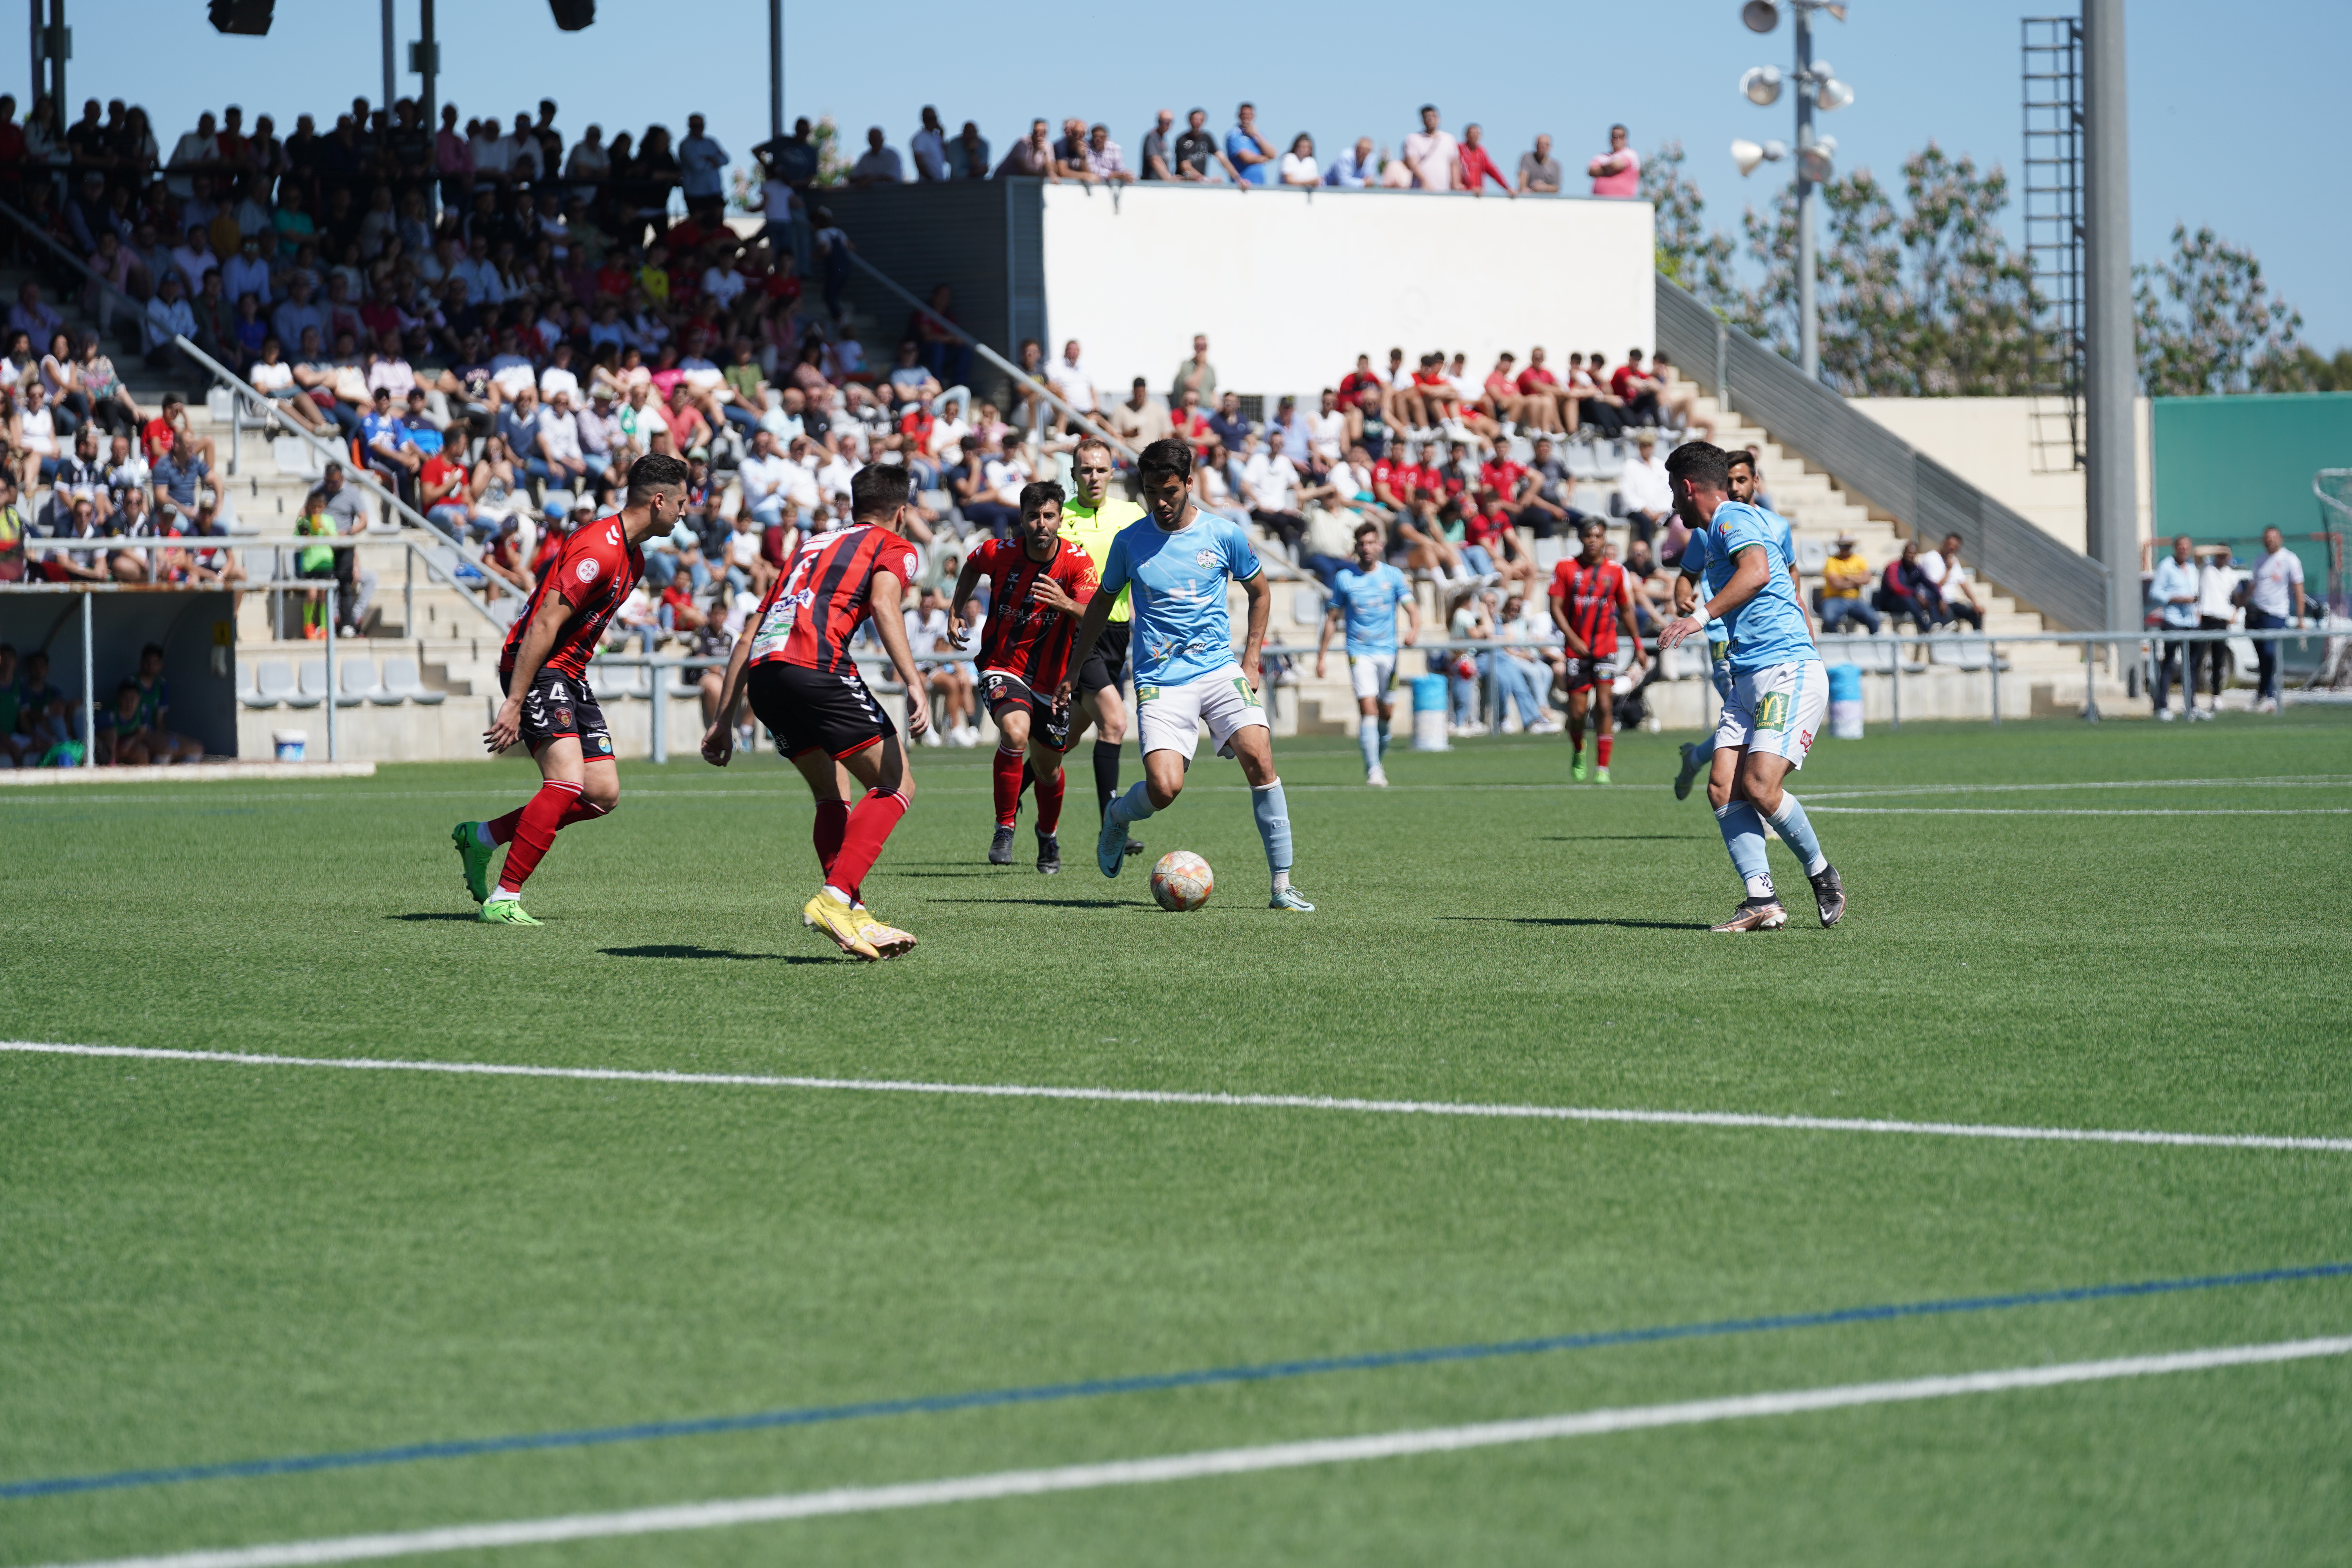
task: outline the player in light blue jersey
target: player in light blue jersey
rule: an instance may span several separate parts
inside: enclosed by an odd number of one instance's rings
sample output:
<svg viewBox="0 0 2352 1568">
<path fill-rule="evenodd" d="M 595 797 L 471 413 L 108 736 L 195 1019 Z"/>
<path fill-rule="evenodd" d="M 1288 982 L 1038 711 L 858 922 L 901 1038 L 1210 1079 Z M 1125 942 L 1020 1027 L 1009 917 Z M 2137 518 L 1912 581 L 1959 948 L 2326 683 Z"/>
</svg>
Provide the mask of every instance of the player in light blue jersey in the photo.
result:
<svg viewBox="0 0 2352 1568">
<path fill-rule="evenodd" d="M 1339 570 L 1317 648 L 1316 678 L 1325 678 L 1328 642 L 1344 622 L 1344 647 L 1360 710 L 1359 736 L 1368 785 L 1388 786 L 1382 762 L 1390 742 L 1393 712 L 1392 688 L 1401 643 L 1410 647 L 1417 637 L 1420 616 L 1406 575 L 1381 559 L 1382 531 L 1369 521 L 1358 526 L 1354 539 L 1354 565 Z M 1406 626 L 1400 639 L 1396 619 L 1401 607 Z"/>
<path fill-rule="evenodd" d="M 1720 619 L 1727 636 L 1732 685 L 1715 739 L 1708 796 L 1747 897 L 1729 920 L 1713 928 L 1719 932 L 1780 929 L 1788 921 L 1770 877 L 1762 825 L 1768 821 L 1805 867 L 1823 927 L 1836 925 L 1847 905 L 1841 878 L 1826 859 L 1801 802 L 1781 786 L 1787 773 L 1801 766 L 1827 707 L 1827 680 L 1796 584 L 1778 549 L 1769 514 L 1730 496 L 1730 466 L 1725 452 L 1711 444 L 1693 441 L 1676 449 L 1666 463 L 1678 513 L 1704 541 L 1708 559 L 1730 562 L 1733 570 L 1721 589 L 1664 628 L 1659 646 L 1667 649 L 1704 631 L 1708 622 Z"/>
<path fill-rule="evenodd" d="M 1187 442 L 1171 438 L 1152 442 L 1137 464 L 1147 516 L 1118 532 L 1103 564 L 1101 584 L 1081 623 L 1067 665 L 1082 669 L 1124 588 L 1129 591 L 1138 723 L 1146 776 L 1109 805 L 1097 844 L 1098 866 L 1107 878 L 1120 874 L 1131 825 L 1167 808 L 1180 794 L 1203 723 L 1219 755 L 1237 757 L 1252 790 L 1253 809 L 1272 878 L 1271 908 L 1307 911 L 1315 908 L 1291 885 L 1292 841 L 1286 797 L 1273 762 L 1266 714 L 1258 696 L 1261 653 L 1272 596 L 1260 563 L 1241 527 L 1195 506 L 1191 491 L 1192 453 Z M 1248 626 L 1238 661 L 1233 652 L 1227 583 L 1241 583 L 1248 600 Z M 1075 680 L 1065 680 L 1062 696 L 1070 697 Z"/>
<path fill-rule="evenodd" d="M 1754 458 L 1746 449 L 1729 453 L 1731 500 L 1755 506 L 1769 522 L 1780 563 L 1790 576 L 1801 609 L 1806 605 L 1802 583 L 1795 566 L 1792 533 L 1788 521 L 1757 500 L 1760 487 Z M 1694 533 L 1683 559 L 1675 594 L 1677 614 L 1689 614 L 1702 592 L 1710 597 L 1722 590 L 1732 575 L 1735 563 L 1708 554 L 1705 533 Z M 1709 620 L 1706 631 L 1710 664 L 1710 678 L 1722 703 L 1728 704 L 1733 698 L 1727 637 L 1721 619 Z M 1686 798 L 1696 776 L 1707 769 L 1713 748 L 1710 742 L 1685 742 L 1681 749 L 1682 765 L 1674 787 L 1677 800 Z"/>
</svg>

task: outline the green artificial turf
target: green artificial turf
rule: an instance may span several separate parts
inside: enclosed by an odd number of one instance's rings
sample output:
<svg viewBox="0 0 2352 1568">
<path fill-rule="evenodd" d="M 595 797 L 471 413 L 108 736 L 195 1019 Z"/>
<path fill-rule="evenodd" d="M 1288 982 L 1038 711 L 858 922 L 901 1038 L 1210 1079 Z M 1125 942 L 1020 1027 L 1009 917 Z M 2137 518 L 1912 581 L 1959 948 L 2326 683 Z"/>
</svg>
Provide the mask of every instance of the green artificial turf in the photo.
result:
<svg viewBox="0 0 2352 1568">
<path fill-rule="evenodd" d="M 814 879 L 805 790 L 775 759 L 628 766 L 614 817 L 563 834 L 528 890 L 538 931 L 473 923 L 446 829 L 519 802 L 528 773 L 495 764 L 385 768 L 370 780 L 0 791 L 0 1032 L 14 1039 L 266 1053 L 2306 1135 L 2352 1136 L 2352 942 L 2340 910 L 2352 808 L 2352 716 L 2305 711 L 2203 726 L 1923 725 L 1821 748 L 1798 784 L 1853 907 L 1829 932 L 1784 849 L 1771 852 L 1795 921 L 1779 934 L 1709 935 L 1740 894 L 1704 801 L 1673 801 L 1674 736 L 1621 739 L 1613 787 L 1570 786 L 1560 740 L 1503 740 L 1389 759 L 1395 789 L 1365 791 L 1351 742 L 1278 743 L 1312 915 L 1275 914 L 1238 771 L 1203 757 L 1192 792 L 1140 836 L 1205 855 L 1220 881 L 1204 910 L 1172 916 L 1092 870 L 1089 782 L 1076 771 L 1060 875 L 993 867 L 985 752 L 918 752 L 918 798 L 866 890 L 921 947 L 894 964 L 851 964 L 798 925 Z M 358 1072 L 0 1053 L 0 1482 L 2352 1259 L 2352 1154 Z M 1100 1492 L 434 1559 L 466 1563 L 2339 1563 L 2352 1519 L 2352 1357 Z M 905 1480 L 1726 1394 L 2352 1332 L 2352 1276 L 305 1474 L 0 1500 L 0 1566 Z"/>
</svg>

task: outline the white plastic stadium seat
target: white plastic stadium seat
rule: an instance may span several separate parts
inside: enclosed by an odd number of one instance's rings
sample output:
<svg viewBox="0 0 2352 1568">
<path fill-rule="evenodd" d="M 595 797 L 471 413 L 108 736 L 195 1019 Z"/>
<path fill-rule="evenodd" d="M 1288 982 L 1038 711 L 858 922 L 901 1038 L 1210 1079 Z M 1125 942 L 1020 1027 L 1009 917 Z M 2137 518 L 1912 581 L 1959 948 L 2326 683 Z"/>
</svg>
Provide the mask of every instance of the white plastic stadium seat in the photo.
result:
<svg viewBox="0 0 2352 1568">
<path fill-rule="evenodd" d="M 238 692 L 240 702 L 246 707 L 258 710 L 276 707 L 294 689 L 294 676 L 291 665 L 282 660 L 257 661 L 252 668 L 252 684 Z"/>
<path fill-rule="evenodd" d="M 1931 638 L 1929 658 L 1932 664 L 1969 670 L 1980 670 L 1988 668 L 1990 662 L 1990 653 L 1986 639 L 1980 635 L 1969 634 Z"/>
<path fill-rule="evenodd" d="M 1291 613 L 1294 623 L 1300 626 L 1318 626 L 1326 616 L 1325 596 L 1318 586 L 1299 586 L 1294 588 L 1291 597 Z"/>
<path fill-rule="evenodd" d="M 436 705 L 446 700 L 446 693 L 425 688 L 422 683 L 416 659 L 406 657 L 388 657 L 385 661 L 383 685 L 371 700 L 382 705 L 392 705 L 405 700 L 424 705 Z"/>
<path fill-rule="evenodd" d="M 1807 575 L 1818 575 L 1822 572 L 1829 555 L 1828 543 L 1817 538 L 1804 538 L 1795 541 L 1795 563 L 1801 574 Z"/>
<path fill-rule="evenodd" d="M 278 437 L 270 442 L 273 463 L 281 474 L 303 478 L 317 478 L 322 474 L 324 459 L 310 442 L 294 437 Z"/>
<path fill-rule="evenodd" d="M 299 680 L 297 693 L 285 699 L 289 706 L 298 708 L 318 707 L 327 695 L 326 662 L 320 658 L 304 658 L 299 667 Z"/>
<path fill-rule="evenodd" d="M 645 666 L 600 666 L 593 672 L 591 684 L 600 699 L 649 699 L 651 694 L 650 670 Z"/>
<path fill-rule="evenodd" d="M 338 658 L 338 680 L 341 689 L 336 700 L 338 707 L 355 707 L 368 700 L 380 689 L 376 666 L 373 658 L 362 656 Z"/>
</svg>

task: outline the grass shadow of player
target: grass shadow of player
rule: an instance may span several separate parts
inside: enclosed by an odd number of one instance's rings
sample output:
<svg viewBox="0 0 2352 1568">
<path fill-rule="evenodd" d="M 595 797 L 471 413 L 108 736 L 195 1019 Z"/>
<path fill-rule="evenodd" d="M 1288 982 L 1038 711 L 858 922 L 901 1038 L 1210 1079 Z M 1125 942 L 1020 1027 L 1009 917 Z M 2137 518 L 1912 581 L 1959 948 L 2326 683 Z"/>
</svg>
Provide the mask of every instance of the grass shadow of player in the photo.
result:
<svg viewBox="0 0 2352 1568">
<path fill-rule="evenodd" d="M 1612 927 L 1625 929 L 1673 931 L 1706 931 L 1711 928 L 1704 921 L 1694 922 L 1577 917 L 1439 916 L 1440 920 L 1555 927 Z"/>
<path fill-rule="evenodd" d="M 762 962 L 778 962 L 793 964 L 828 963 L 835 961 L 826 958 L 808 955 L 739 952 L 708 948 L 691 944 L 646 944 L 631 947 L 614 947 L 599 950 L 604 955 L 625 958 L 637 958 Z"/>
<path fill-rule="evenodd" d="M 936 903 L 962 903 L 995 906 L 1051 907 L 1097 910 L 1119 907 L 1131 907 L 1116 899 L 1026 898 L 1013 896 L 999 899 L 968 898 L 932 898 L 927 901 Z"/>
<path fill-rule="evenodd" d="M 1605 841 L 1705 841 L 1712 836 L 1700 834 L 1630 833 L 1620 834 L 1600 833 L 1601 834 L 1541 836 L 1539 841 L 1578 843 Z"/>
<path fill-rule="evenodd" d="M 459 921 L 473 923 L 478 921 L 478 915 L 471 912 L 446 911 L 417 911 L 391 914 L 383 918 L 407 922 Z"/>
</svg>

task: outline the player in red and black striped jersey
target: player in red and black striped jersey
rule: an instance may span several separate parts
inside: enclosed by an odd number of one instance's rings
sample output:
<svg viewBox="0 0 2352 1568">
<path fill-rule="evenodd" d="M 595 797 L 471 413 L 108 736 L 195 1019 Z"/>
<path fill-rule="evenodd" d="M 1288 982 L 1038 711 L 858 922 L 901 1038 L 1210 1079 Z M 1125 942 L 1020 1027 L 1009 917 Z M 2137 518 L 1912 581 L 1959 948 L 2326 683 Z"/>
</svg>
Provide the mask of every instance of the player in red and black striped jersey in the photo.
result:
<svg viewBox="0 0 2352 1568">
<path fill-rule="evenodd" d="M 911 654 L 901 613 L 920 558 L 901 532 L 912 516 L 908 470 L 899 466 L 868 465 L 852 477 L 852 526 L 819 537 L 802 549 L 770 590 L 736 643 L 701 752 L 714 765 L 725 767 L 733 753 L 736 713 L 746 694 L 782 754 L 803 772 L 817 805 L 814 842 L 825 883 L 803 909 L 803 924 L 825 932 L 845 952 L 869 961 L 905 952 L 915 938 L 879 921 L 862 901 L 862 883 L 915 793 L 910 769 L 895 725 L 866 686 L 850 652 L 850 642 L 869 617 L 908 697 L 908 731 L 918 739 L 929 728 L 926 682 Z M 846 802 L 852 784 L 866 790 L 853 809 Z"/>
<path fill-rule="evenodd" d="M 1000 735 L 992 770 L 996 826 L 988 858 L 992 864 L 1010 864 L 1025 763 L 1038 792 L 1038 870 L 1051 876 L 1061 869 L 1056 831 L 1065 792 L 1063 759 L 1073 741 L 1071 706 L 1055 695 L 1066 673 L 1076 627 L 1099 581 L 1093 557 L 1081 544 L 1060 538 L 1065 491 L 1055 480 L 1025 485 L 1020 495 L 1021 527 L 1013 538 L 984 542 L 967 557 L 950 598 L 950 631 L 961 647 L 974 619 L 972 595 L 982 576 L 990 582 L 989 607 L 981 639 L 979 686 Z"/>
<path fill-rule="evenodd" d="M 460 823 L 452 832 L 469 890 L 480 904 L 479 919 L 491 923 L 539 924 L 521 909 L 519 890 L 563 826 L 605 816 L 618 800 L 618 778 L 612 741 L 585 671 L 604 629 L 644 573 L 643 540 L 674 528 L 684 507 L 688 469 L 676 458 L 649 454 L 632 466 L 623 509 L 572 531 L 545 570 L 507 637 L 499 667 L 505 697 L 484 740 L 493 753 L 524 742 L 540 766 L 543 783 L 529 803 L 492 821 Z M 497 844 L 509 845 L 494 892 L 487 886 L 489 858 Z"/>
<path fill-rule="evenodd" d="M 1618 634 L 1621 626 L 1635 668 L 1644 660 L 1633 616 L 1633 585 L 1622 567 L 1607 557 L 1605 525 L 1596 519 L 1583 523 L 1581 553 L 1557 565 L 1549 592 L 1550 613 L 1566 639 L 1570 737 L 1573 750 L 1571 775 L 1580 782 L 1588 776 L 1582 744 L 1588 707 L 1595 710 L 1597 782 L 1608 783 L 1613 736 L 1613 682 L 1620 646 Z"/>
</svg>

